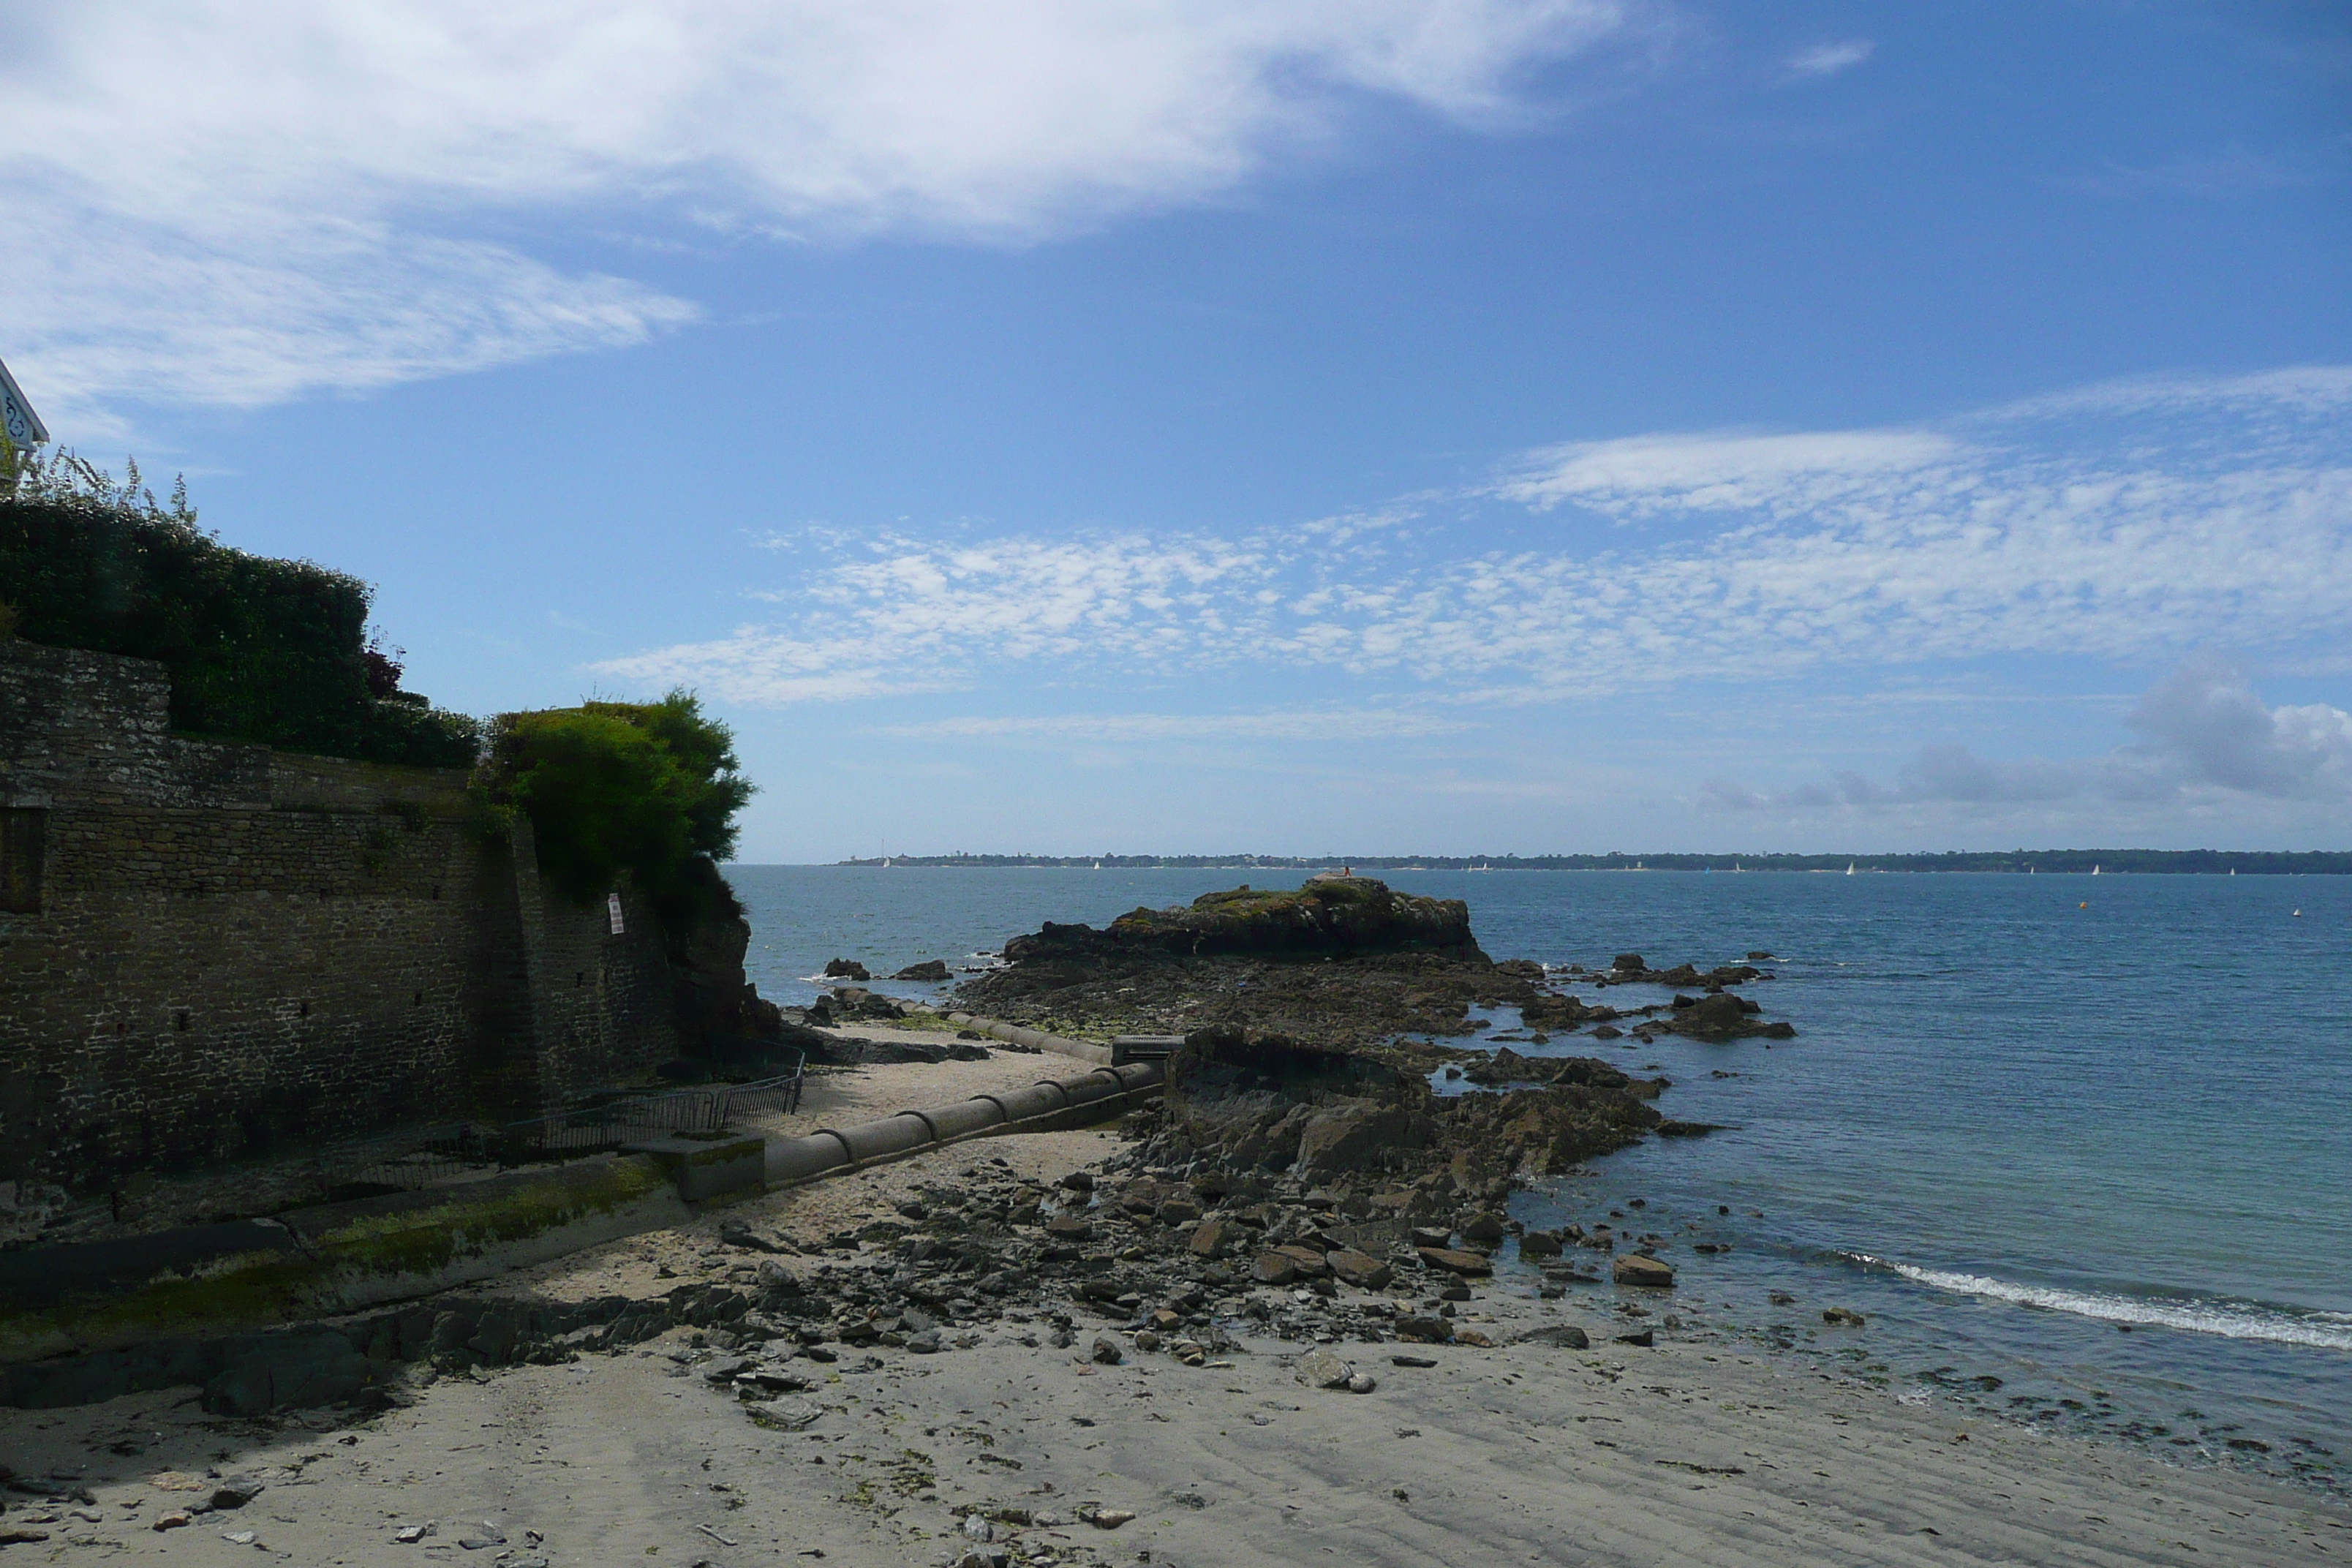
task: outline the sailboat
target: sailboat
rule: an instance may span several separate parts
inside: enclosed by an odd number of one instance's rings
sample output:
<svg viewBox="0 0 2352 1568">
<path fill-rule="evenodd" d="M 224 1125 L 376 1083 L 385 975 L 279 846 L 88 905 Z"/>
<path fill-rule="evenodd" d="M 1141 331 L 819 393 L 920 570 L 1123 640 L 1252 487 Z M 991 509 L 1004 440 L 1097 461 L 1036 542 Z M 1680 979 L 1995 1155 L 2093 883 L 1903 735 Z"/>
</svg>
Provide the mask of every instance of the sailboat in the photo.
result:
<svg viewBox="0 0 2352 1568">
<path fill-rule="evenodd" d="M 2092 875 L 2096 876 L 2101 874 L 2101 867 L 2095 863 L 2094 868 Z"/>
<path fill-rule="evenodd" d="M 1855 864 L 1850 861 L 1849 865 L 1844 874 L 1849 877 L 1855 874 Z"/>
</svg>

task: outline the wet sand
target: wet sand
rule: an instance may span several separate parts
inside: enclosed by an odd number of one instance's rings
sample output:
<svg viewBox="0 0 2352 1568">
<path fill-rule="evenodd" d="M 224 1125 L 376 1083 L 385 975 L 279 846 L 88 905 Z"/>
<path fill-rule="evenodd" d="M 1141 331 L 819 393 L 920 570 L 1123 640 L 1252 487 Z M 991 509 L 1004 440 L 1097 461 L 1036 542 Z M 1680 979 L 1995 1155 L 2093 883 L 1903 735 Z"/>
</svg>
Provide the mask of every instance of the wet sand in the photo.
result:
<svg viewBox="0 0 2352 1568">
<path fill-rule="evenodd" d="M 2346 1512 L 2253 1479 L 2169 1468 L 2141 1455 L 1952 1416 L 1776 1362 L 1682 1343 L 1654 1350 L 1418 1347 L 1433 1369 L 1391 1367 L 1393 1346 L 1345 1348 L 1381 1384 L 1366 1395 L 1303 1388 L 1287 1371 L 1299 1346 L 1254 1340 L 1226 1365 L 1192 1369 L 1130 1352 L 1118 1367 L 1080 1360 L 1094 1332 L 1083 1324 L 1076 1352 L 1024 1343 L 1017 1324 L 931 1357 L 882 1349 L 871 1372 L 848 1353 L 811 1394 L 778 1402 L 788 1417 L 816 1414 L 803 1432 L 766 1429 L 699 1376 L 684 1333 L 618 1356 L 435 1381 L 413 1405 L 335 1434 L 203 1418 L 183 1390 L 56 1413 L 11 1413 L 0 1459 L 24 1473 L 83 1469 L 100 1524 L 35 1504 L 11 1507 L 3 1527 L 57 1511 L 50 1542 L 10 1552 L 59 1563 L 131 1554 L 194 1563 L 251 1562 L 257 1547 L 289 1562 L 355 1565 L 452 1561 L 551 1563 L 818 1562 L 833 1566 L 955 1562 L 970 1544 L 957 1526 L 969 1509 L 1060 1513 L 1065 1524 L 995 1531 L 1024 1560 L 1199 1564 L 1343 1561 L 1388 1563 L 2323 1563 L 2352 1558 Z M 269 1488 L 246 1508 L 159 1534 L 151 1524 L 191 1494 L 155 1489 L 152 1475 L 207 1468 L 259 1473 Z M 1088 1504 L 1137 1515 L 1114 1531 L 1074 1521 Z M 1486 1327 L 1498 1340 L 1535 1313 L 1514 1302 Z M 433 1522 L 434 1536 L 396 1545 L 396 1526 Z M 465 1551 L 488 1522 L 507 1544 Z"/>
<path fill-rule="evenodd" d="M 711 1357 L 685 1330 L 614 1355 L 420 1381 L 410 1406 L 339 1427 L 324 1415 L 269 1422 L 207 1418 L 186 1388 L 53 1412 L 9 1411 L 0 1425 L 0 1461 L 23 1475 L 77 1472 L 97 1502 L 57 1508 L 15 1495 L 0 1528 L 45 1531 L 48 1541 L 9 1547 L 10 1561 L 249 1563 L 257 1552 L 304 1564 L 815 1564 L 836 1568 L 960 1562 L 976 1544 L 959 1526 L 972 1509 L 1063 1522 L 992 1527 L 1009 1561 L 1207 1565 L 1259 1562 L 1426 1564 L 2340 1563 L 2352 1562 L 2352 1512 L 2249 1476 L 2174 1468 L 2136 1450 L 1973 1419 L 1701 1334 L 1641 1350 L 1611 1342 L 1610 1293 L 1546 1303 L 1514 1283 L 1483 1283 L 1458 1320 L 1497 1346 L 1331 1345 L 1380 1384 L 1362 1395 L 1307 1388 L 1290 1371 L 1304 1344 L 1244 1334 L 1226 1363 L 1194 1368 L 1136 1350 L 1105 1321 L 1076 1310 L 1076 1345 L 1055 1349 L 1045 1317 L 953 1330 L 941 1353 L 841 1348 L 838 1363 L 792 1363 L 814 1386 L 753 1407 L 701 1376 Z M 805 1254 L 915 1191 L 993 1163 L 1042 1182 L 1097 1163 L 1120 1146 L 1108 1132 L 992 1139 L 709 1213 L 680 1230 L 628 1239 L 501 1280 L 500 1290 L 560 1297 L 656 1293 L 694 1279 L 744 1279 L 764 1257 L 719 1241 L 722 1225 Z M 816 1080 L 797 1125 L 879 1114 L 1038 1075 L 1041 1058 L 997 1056 L 987 1062 L 865 1068 Z M 268 1481 L 252 1503 L 158 1533 L 153 1521 L 199 1494 L 157 1487 L 155 1475 L 210 1468 Z M 1511 1341 L 1528 1330 L 1565 1322 L 1589 1330 L 1593 1351 Z M 1112 1531 L 1076 1521 L 1095 1506 L 1136 1516 Z M 1120 1365 L 1087 1359 L 1097 1333 L 1124 1346 Z M 395 1527 L 430 1523 L 430 1537 L 396 1544 Z M 1408 1352 L 1435 1366 L 1392 1366 Z"/>
</svg>

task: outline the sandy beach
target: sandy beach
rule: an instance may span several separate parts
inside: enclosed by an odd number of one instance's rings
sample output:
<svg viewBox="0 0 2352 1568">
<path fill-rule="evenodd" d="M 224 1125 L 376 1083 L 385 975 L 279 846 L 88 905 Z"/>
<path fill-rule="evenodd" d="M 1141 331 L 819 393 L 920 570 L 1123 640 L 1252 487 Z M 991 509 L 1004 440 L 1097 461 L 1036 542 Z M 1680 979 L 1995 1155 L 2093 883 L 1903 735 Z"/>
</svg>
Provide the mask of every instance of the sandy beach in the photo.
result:
<svg viewBox="0 0 2352 1568">
<path fill-rule="evenodd" d="M 1204 1565 L 1243 1563 L 1764 1564 L 1950 1563 L 2281 1564 L 2352 1562 L 2352 1517 L 2341 1505 L 2249 1477 L 2170 1467 L 2134 1449 L 2042 1434 L 1840 1380 L 1706 1331 L 1662 1333 L 1655 1349 L 1613 1343 L 1612 1288 L 1544 1302 L 1523 1282 L 1480 1281 L 1456 1320 L 1494 1346 L 1340 1343 L 1327 1347 L 1378 1381 L 1363 1394 L 1305 1386 L 1293 1365 L 1312 1345 L 1276 1338 L 1246 1314 L 1231 1320 L 1234 1348 L 1198 1368 L 1139 1349 L 1116 1324 L 1069 1304 L 1076 1342 L 1056 1349 L 1049 1312 L 1014 1312 L 993 1323 L 948 1323 L 940 1352 L 842 1346 L 836 1362 L 792 1361 L 810 1386 L 753 1405 L 707 1375 L 725 1357 L 684 1329 L 611 1355 L 437 1377 L 419 1372 L 404 1406 L 340 1426 L 320 1412 L 261 1422 L 206 1417 L 185 1388 L 52 1412 L 12 1412 L 0 1432 L 0 1461 L 22 1476 L 74 1475 L 89 1501 L 13 1497 L 0 1527 L 47 1535 L 8 1550 L 31 1561 L 80 1562 L 125 1555 L 196 1563 L 251 1562 L 256 1552 L 303 1564 L 824 1563 L 827 1568 L 988 1561 Z M 625 1240 L 503 1279 L 500 1293 L 572 1300 L 751 1276 L 763 1260 L 851 1280 L 888 1262 L 874 1245 L 813 1257 L 844 1226 L 884 1214 L 919 1187 L 1012 1173 L 1043 1184 L 1101 1162 L 1121 1145 L 1102 1131 L 995 1139 L 709 1213 L 681 1230 Z M 813 1125 L 1034 1077 L 1037 1058 L 997 1056 L 987 1062 L 861 1068 L 817 1079 L 800 1121 Z M 159 1519 L 209 1494 L 208 1472 L 264 1481 L 252 1501 L 158 1532 Z M 1520 1336 L 1565 1323 L 1591 1331 L 1589 1352 Z M 775 1256 L 721 1241 L 721 1226 L 787 1250 Z M 1279 1310 L 1290 1290 L 1254 1292 Z"/>
</svg>

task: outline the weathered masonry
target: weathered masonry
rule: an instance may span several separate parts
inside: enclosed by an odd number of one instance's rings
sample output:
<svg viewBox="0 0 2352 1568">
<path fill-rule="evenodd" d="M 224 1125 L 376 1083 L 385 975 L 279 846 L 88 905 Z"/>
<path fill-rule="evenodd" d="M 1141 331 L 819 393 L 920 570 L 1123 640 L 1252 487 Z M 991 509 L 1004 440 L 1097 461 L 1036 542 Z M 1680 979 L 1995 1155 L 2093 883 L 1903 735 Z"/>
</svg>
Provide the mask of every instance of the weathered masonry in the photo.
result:
<svg viewBox="0 0 2352 1568">
<path fill-rule="evenodd" d="M 679 981 L 651 910 L 625 890 L 618 918 L 541 890 L 527 820 L 504 842 L 482 844 L 467 834 L 465 773 L 301 756 L 169 732 L 167 673 L 157 662 L 0 640 L 0 1184 L 26 1181 L 101 1193 L 140 1173 L 183 1171 L 419 1120 L 522 1117 L 683 1054 Z"/>
</svg>

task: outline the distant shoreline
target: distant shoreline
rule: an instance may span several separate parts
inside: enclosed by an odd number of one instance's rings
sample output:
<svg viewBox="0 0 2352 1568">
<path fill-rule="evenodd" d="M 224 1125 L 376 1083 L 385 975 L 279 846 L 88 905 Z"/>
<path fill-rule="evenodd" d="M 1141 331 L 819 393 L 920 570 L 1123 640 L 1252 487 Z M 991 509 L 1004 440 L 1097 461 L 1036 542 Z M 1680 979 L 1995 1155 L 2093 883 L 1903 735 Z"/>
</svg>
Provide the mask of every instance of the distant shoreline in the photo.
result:
<svg viewBox="0 0 2352 1568">
<path fill-rule="evenodd" d="M 1313 871 L 1349 866 L 1367 871 L 1433 870 L 1457 871 L 1570 870 L 1843 873 L 1942 872 L 2047 874 L 2352 875 L 2352 851 L 2278 852 L 2199 850 L 2072 850 L 1889 854 L 1745 855 L 1657 854 L 1429 857 L 1133 856 L 950 855 L 852 858 L 830 864 L 856 868 L 1080 868 Z"/>
</svg>

